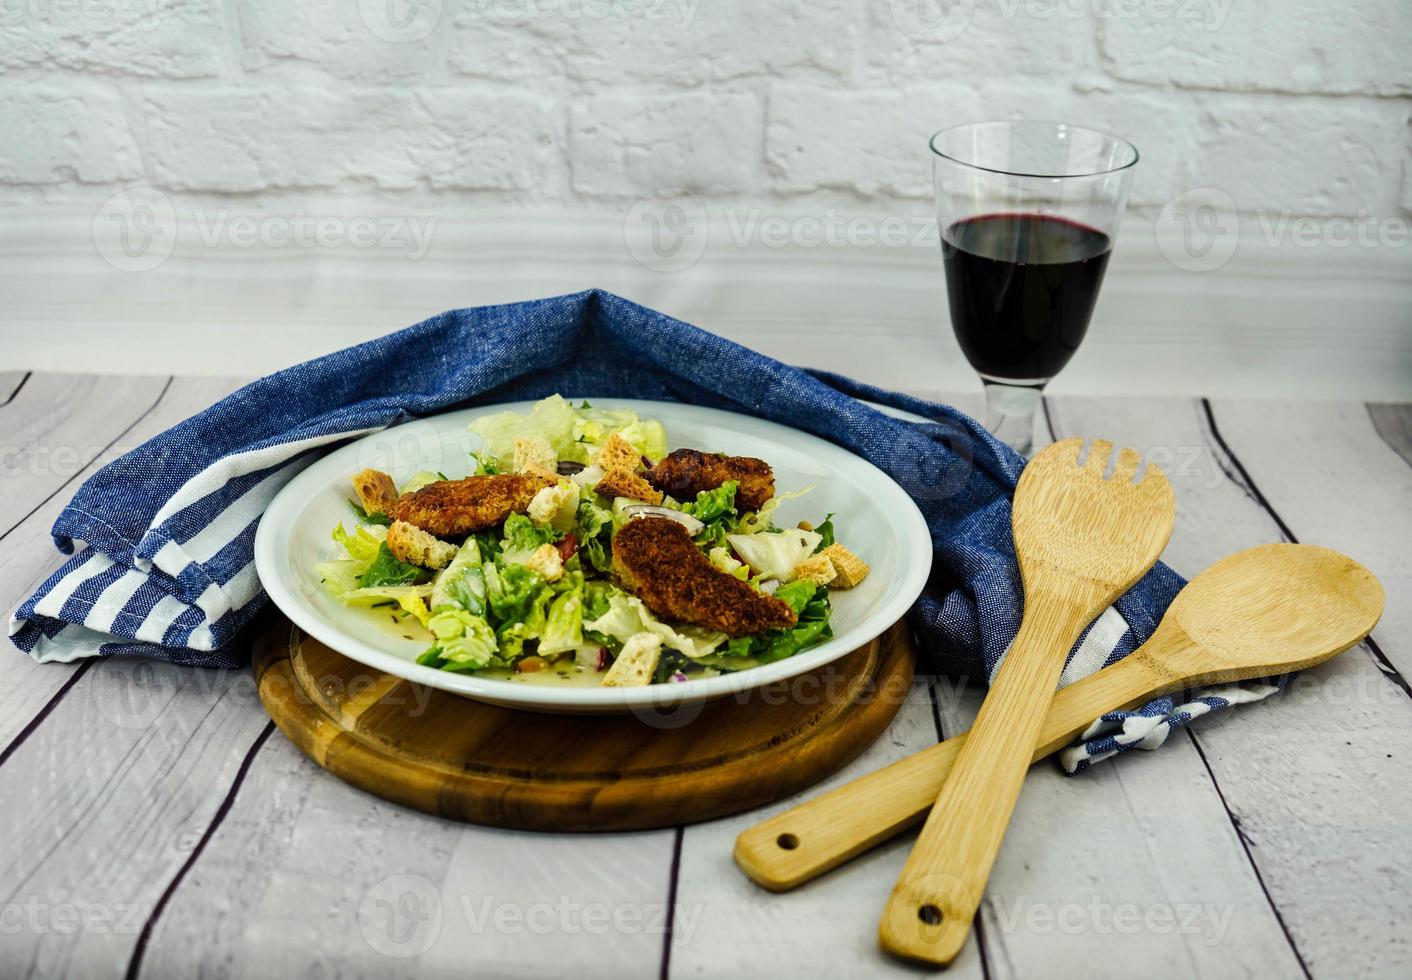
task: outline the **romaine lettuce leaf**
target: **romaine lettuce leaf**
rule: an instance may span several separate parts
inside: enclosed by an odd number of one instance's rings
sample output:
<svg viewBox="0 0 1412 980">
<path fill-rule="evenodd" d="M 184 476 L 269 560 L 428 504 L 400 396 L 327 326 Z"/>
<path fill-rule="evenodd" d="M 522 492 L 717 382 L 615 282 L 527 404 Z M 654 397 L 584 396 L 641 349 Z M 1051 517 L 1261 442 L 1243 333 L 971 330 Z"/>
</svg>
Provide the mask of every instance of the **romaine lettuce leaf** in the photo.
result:
<svg viewBox="0 0 1412 980">
<path fill-rule="evenodd" d="M 380 545 L 376 557 L 359 577 L 358 581 L 361 588 L 418 584 L 428 578 L 430 573 L 420 567 L 403 562 L 394 556 L 384 540 Z"/>
<path fill-rule="evenodd" d="M 583 589 L 581 584 L 576 588 L 562 592 L 549 605 L 544 630 L 537 650 L 542 655 L 552 655 L 576 650 L 584 644 L 582 628 Z"/>
<path fill-rule="evenodd" d="M 430 607 L 437 612 L 444 606 L 459 607 L 473 614 L 483 616 L 486 611 L 486 588 L 479 541 L 473 536 L 468 538 L 446 568 L 440 572 L 434 581 Z"/>
<path fill-rule="evenodd" d="M 607 573 L 610 569 L 610 545 L 613 528 L 613 520 L 611 512 L 582 495 L 575 516 L 574 530 L 580 553 L 586 554 L 589 564 L 599 572 Z"/>
<path fill-rule="evenodd" d="M 430 617 L 427 626 L 435 638 L 434 646 L 422 656 L 429 657 L 435 654 L 445 663 L 437 665 L 449 670 L 477 670 L 497 662 L 499 646 L 496 635 L 485 619 L 461 609 L 446 609 Z"/>
<path fill-rule="evenodd" d="M 637 633 L 650 632 L 662 636 L 664 648 L 674 649 L 692 659 L 709 654 L 727 640 L 726 634 L 688 626 L 675 628 L 657 619 L 638 597 L 619 592 L 610 597 L 608 610 L 596 618 L 583 624 L 584 630 L 602 634 L 615 640 L 620 645 Z"/>
<path fill-rule="evenodd" d="M 661 423 L 639 419 L 635 411 L 597 409 L 585 404 L 577 408 L 557 394 L 538 401 L 527 415 L 505 412 L 480 418 L 471 424 L 470 430 L 484 438 L 484 452 L 495 459 L 502 468 L 508 469 L 513 459 L 515 440 L 521 437 L 541 436 L 548 441 L 561 460 L 587 463 L 598 445 L 617 432 L 639 452 L 655 462 L 666 456 L 666 433 Z"/>
<path fill-rule="evenodd" d="M 410 477 L 399 490 L 399 495 L 405 495 L 413 493 L 422 488 L 433 483 L 445 481 L 447 477 L 442 474 L 431 471 L 419 471 Z"/>
</svg>

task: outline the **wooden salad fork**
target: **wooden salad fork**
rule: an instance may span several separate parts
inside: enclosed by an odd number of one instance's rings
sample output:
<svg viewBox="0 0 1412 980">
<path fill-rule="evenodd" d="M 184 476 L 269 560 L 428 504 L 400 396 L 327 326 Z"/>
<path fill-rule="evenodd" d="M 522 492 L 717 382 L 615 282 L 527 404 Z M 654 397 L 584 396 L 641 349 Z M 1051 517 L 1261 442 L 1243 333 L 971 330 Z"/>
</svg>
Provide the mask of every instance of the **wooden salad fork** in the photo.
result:
<svg viewBox="0 0 1412 980">
<path fill-rule="evenodd" d="M 886 905 L 879 932 L 881 946 L 897 955 L 935 965 L 948 964 L 963 947 L 1035 749 L 1067 655 L 1086 625 L 1132 586 L 1155 563 L 1169 539 L 1175 516 L 1175 497 L 1163 472 L 1149 464 L 1139 482 L 1132 482 L 1142 458 L 1134 449 L 1120 449 L 1110 477 L 1104 477 L 1114 448 L 1107 440 L 1095 440 L 1081 463 L 1082 439 L 1069 439 L 1048 446 L 1029 463 L 1020 477 L 1012 507 L 1012 528 L 1025 599 L 1021 625 L 998 670 L 968 738 L 958 756 Z"/>
<path fill-rule="evenodd" d="M 1056 693 L 1033 756 L 1035 762 L 1072 743 L 1096 718 L 1169 692 L 1302 670 L 1324 662 L 1363 641 L 1381 617 L 1385 599 L 1381 584 L 1365 567 L 1343 554 L 1313 545 L 1268 543 L 1223 558 L 1190 581 L 1174 600 L 1151 638 L 1127 657 Z M 801 885 L 917 823 L 929 811 L 968 736 L 963 733 L 786 811 L 743 832 L 736 841 L 735 861 L 753 881 L 774 892 Z"/>
</svg>

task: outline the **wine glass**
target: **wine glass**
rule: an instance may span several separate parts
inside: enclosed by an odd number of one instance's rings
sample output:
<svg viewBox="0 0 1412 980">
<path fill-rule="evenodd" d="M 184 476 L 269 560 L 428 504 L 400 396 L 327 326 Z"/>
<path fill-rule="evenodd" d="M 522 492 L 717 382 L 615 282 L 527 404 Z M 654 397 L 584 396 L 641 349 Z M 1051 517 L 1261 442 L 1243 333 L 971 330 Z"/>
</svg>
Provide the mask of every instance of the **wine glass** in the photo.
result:
<svg viewBox="0 0 1412 980">
<path fill-rule="evenodd" d="M 1095 130 L 1061 123 L 1020 121 L 967 124 L 940 131 L 931 138 L 935 194 L 952 325 L 963 352 L 985 385 L 988 430 L 1026 457 L 1032 449 L 1036 414 L 1044 387 L 1073 356 L 1086 333 L 1126 201 L 1138 153 L 1130 143 Z"/>
</svg>

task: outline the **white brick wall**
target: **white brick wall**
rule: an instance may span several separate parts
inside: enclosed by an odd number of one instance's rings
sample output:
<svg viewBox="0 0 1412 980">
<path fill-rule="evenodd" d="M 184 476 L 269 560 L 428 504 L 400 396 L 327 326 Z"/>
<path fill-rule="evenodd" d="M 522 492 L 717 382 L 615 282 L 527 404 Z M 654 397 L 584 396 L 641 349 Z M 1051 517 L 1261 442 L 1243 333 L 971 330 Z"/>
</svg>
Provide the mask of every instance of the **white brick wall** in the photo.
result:
<svg viewBox="0 0 1412 980">
<path fill-rule="evenodd" d="M 1136 142 L 1145 155 L 1132 202 L 1153 212 L 1184 189 L 1218 185 L 1243 209 L 1280 208 L 1313 215 L 1407 216 L 1412 77 L 1412 3 L 1402 0 L 1119 0 L 779 0 L 308 0 L 0 0 L 0 183 L 15 189 L 11 201 L 88 201 L 104 188 L 146 184 L 171 192 L 249 195 L 317 188 L 390 199 L 433 192 L 504 205 L 549 203 L 610 212 L 662 186 L 684 186 L 708 197 L 781 207 L 820 201 L 910 210 L 929 193 L 924 136 L 945 124 L 983 117 L 1058 117 L 1110 127 Z"/>
<path fill-rule="evenodd" d="M 1084 352 L 1059 380 L 1064 389 L 1412 398 L 1412 0 L 861 0 L 0 0 L 0 367 L 260 373 L 447 309 L 604 286 L 770 352 L 896 387 L 963 387 L 975 381 L 949 334 L 931 216 L 928 134 L 947 125 L 988 118 L 1062 119 L 1113 130 L 1142 151 L 1126 226 Z"/>
</svg>

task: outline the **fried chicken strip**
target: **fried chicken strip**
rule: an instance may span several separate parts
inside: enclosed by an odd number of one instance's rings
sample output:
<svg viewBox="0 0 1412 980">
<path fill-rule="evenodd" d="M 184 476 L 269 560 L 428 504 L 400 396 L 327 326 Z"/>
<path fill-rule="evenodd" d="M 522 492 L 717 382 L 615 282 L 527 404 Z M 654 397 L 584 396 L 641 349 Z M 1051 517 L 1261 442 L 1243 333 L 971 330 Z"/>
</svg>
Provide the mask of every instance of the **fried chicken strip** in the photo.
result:
<svg viewBox="0 0 1412 980">
<path fill-rule="evenodd" d="M 554 482 L 533 474 L 498 474 L 435 482 L 397 500 L 388 516 L 420 528 L 439 538 L 453 538 L 497 525 L 514 513 L 525 513 L 536 492 Z"/>
<path fill-rule="evenodd" d="M 742 511 L 757 510 L 774 495 L 773 473 L 769 464 L 758 458 L 706 453 L 691 449 L 678 449 L 646 472 L 646 478 L 656 488 L 683 502 L 692 501 L 698 492 L 715 489 L 732 479 L 739 482 L 736 498 L 737 508 Z"/>
<path fill-rule="evenodd" d="M 784 602 L 754 590 L 749 584 L 715 568 L 695 545 L 689 533 L 680 523 L 656 516 L 631 519 L 613 538 L 613 572 L 623 585 L 636 594 L 655 615 L 739 636 L 796 625 L 797 616 Z"/>
</svg>

